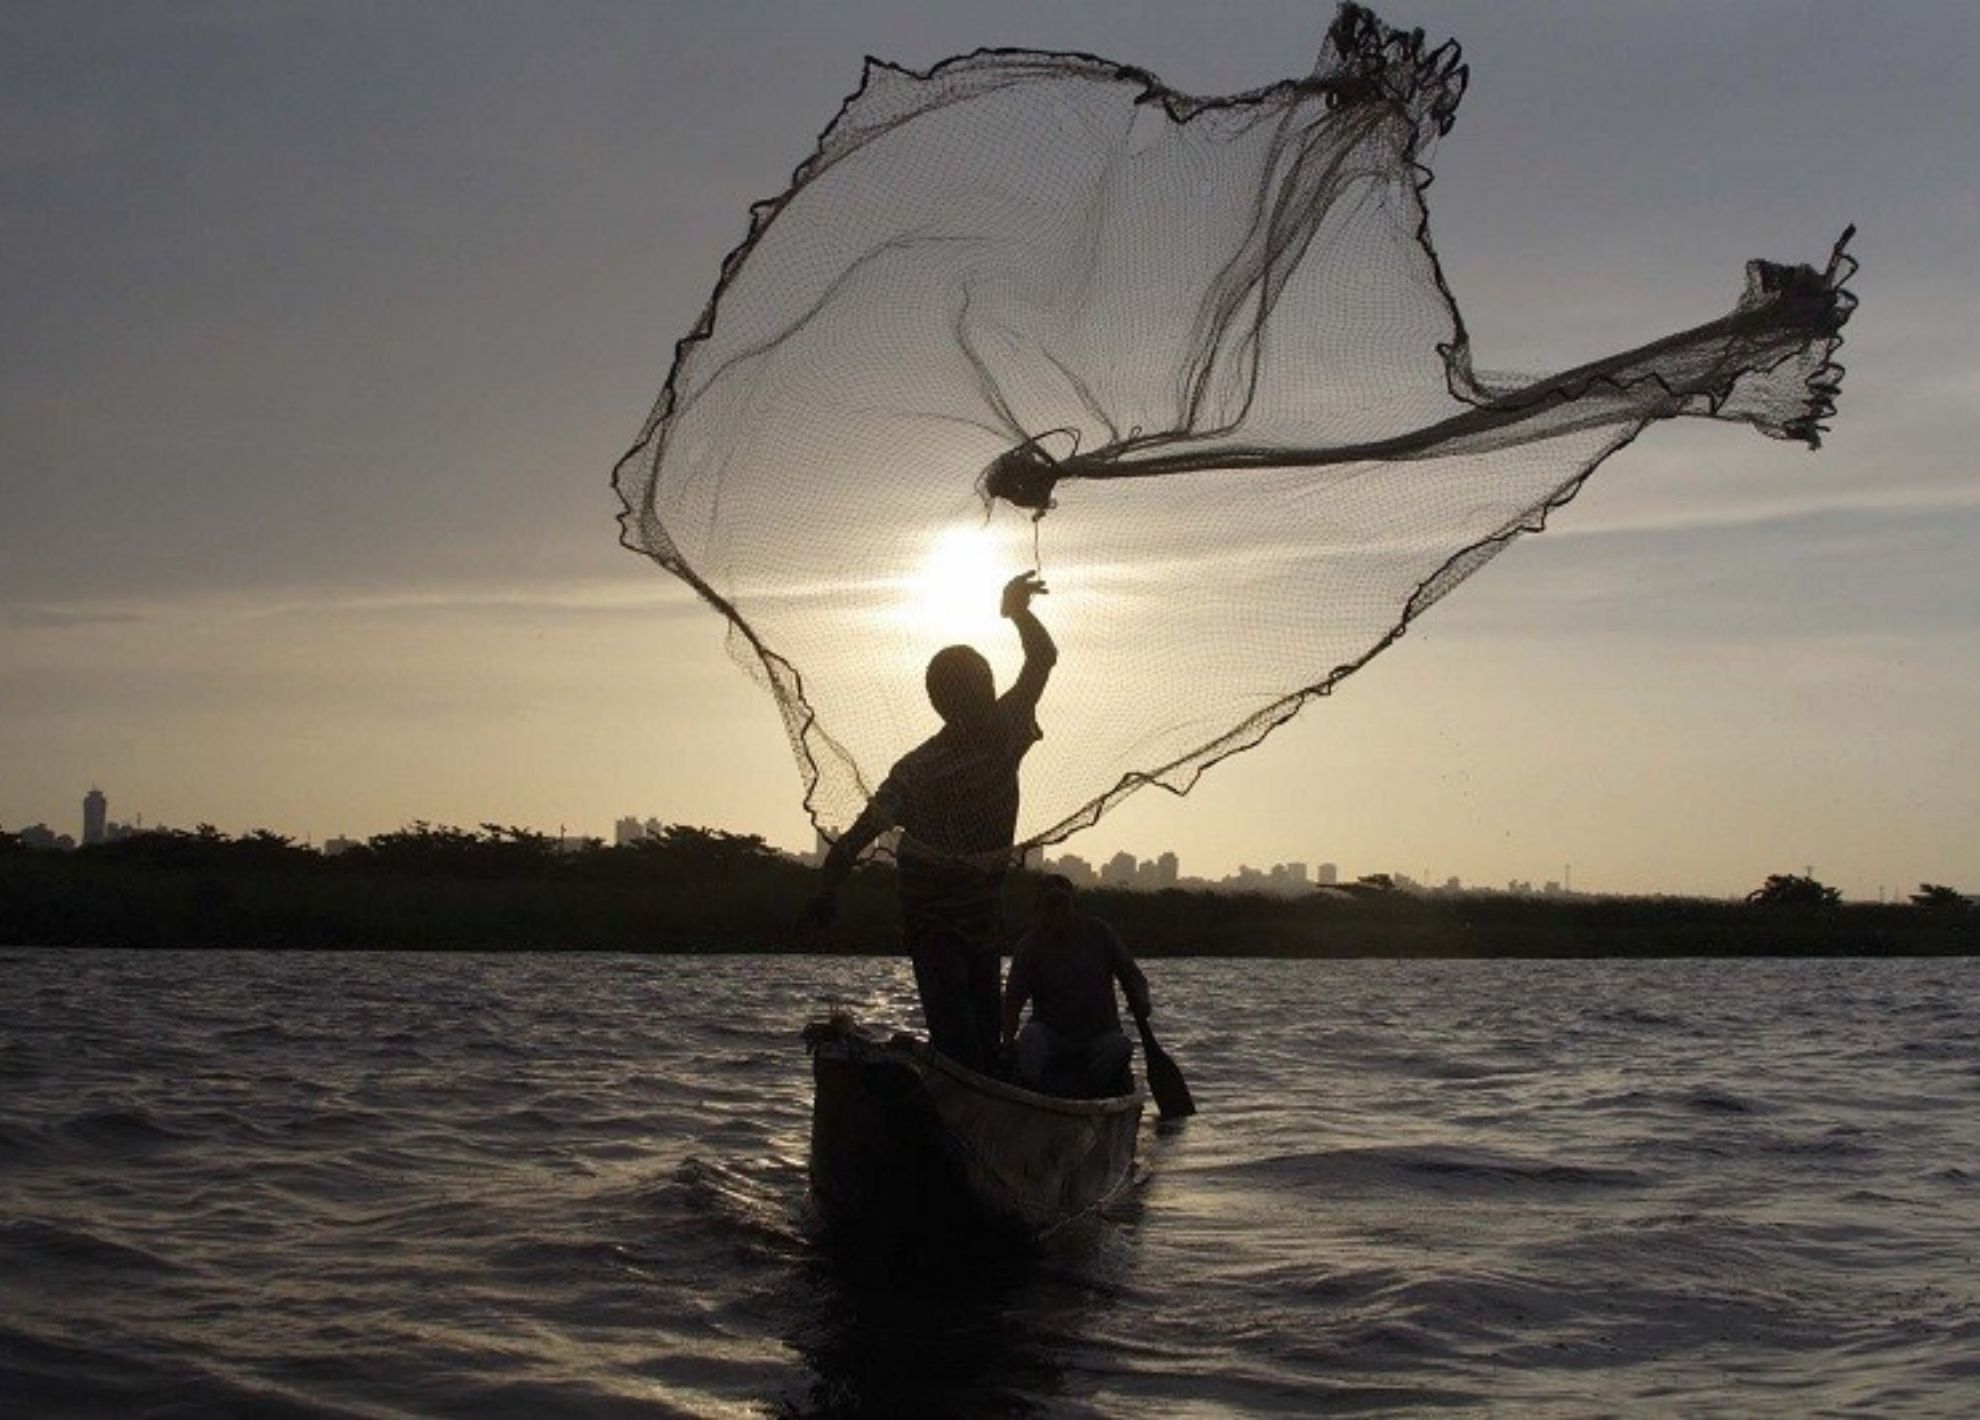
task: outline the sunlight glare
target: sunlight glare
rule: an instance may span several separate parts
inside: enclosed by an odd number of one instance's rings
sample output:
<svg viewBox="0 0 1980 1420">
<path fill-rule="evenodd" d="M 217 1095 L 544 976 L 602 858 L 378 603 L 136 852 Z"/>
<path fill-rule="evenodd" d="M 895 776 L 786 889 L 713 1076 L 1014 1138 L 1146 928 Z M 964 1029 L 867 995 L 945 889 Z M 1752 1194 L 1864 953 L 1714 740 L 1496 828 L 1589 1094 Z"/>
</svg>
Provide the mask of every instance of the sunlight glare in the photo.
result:
<svg viewBox="0 0 1980 1420">
<path fill-rule="evenodd" d="M 974 524 L 947 527 L 936 535 L 912 578 L 908 590 L 914 622 L 921 631 L 944 642 L 980 643 L 998 628 L 1000 591 L 1006 580 L 1024 567 L 1011 559 L 1010 550 L 992 529 Z"/>
</svg>

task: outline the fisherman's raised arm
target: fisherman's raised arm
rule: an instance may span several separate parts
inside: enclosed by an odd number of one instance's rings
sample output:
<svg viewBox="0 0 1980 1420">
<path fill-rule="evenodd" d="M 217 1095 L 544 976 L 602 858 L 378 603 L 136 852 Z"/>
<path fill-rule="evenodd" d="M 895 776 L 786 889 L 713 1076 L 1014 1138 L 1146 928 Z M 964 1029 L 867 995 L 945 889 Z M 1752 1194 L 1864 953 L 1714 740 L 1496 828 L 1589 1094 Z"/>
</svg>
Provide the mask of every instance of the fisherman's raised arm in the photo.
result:
<svg viewBox="0 0 1980 1420">
<path fill-rule="evenodd" d="M 1035 706 L 1057 659 L 1057 648 L 1049 633 L 1030 607 L 1033 596 L 1048 594 L 1048 589 L 1036 573 L 1023 573 L 1011 579 L 1003 588 L 1000 612 L 1016 627 L 1024 653 L 1023 666 L 1009 695 Z"/>
</svg>

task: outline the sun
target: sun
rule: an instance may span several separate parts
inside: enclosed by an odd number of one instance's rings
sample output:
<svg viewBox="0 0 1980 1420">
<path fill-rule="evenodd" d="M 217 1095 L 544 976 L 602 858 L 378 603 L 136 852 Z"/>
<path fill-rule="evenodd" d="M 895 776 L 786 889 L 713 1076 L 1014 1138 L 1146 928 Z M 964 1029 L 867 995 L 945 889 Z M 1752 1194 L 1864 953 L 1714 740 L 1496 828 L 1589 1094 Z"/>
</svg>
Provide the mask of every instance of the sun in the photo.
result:
<svg viewBox="0 0 1980 1420">
<path fill-rule="evenodd" d="M 924 634 L 944 642 L 975 642 L 994 632 L 999 621 L 999 599 L 1002 586 L 1015 570 L 1005 540 L 990 528 L 977 525 L 953 525 L 935 534 L 908 584 L 911 620 Z"/>
</svg>

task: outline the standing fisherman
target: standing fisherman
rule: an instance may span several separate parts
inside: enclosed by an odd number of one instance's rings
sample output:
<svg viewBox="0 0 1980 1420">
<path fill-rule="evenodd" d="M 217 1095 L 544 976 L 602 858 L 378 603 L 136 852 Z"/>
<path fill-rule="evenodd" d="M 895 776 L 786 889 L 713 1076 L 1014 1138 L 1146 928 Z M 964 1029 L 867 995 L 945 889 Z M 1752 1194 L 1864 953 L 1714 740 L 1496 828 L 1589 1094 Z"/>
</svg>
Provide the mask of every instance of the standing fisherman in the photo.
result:
<svg viewBox="0 0 1980 1420">
<path fill-rule="evenodd" d="M 1012 687 L 999 697 L 988 660 L 970 646 L 954 645 L 937 652 L 926 669 L 926 690 L 944 728 L 898 760 L 860 815 L 831 848 L 822 866 L 823 884 L 804 916 L 815 924 L 831 920 L 838 891 L 862 852 L 887 829 L 899 827 L 898 869 L 904 930 L 932 1046 L 967 1067 L 988 1073 L 998 1061 L 1000 998 L 1000 891 L 1014 844 L 1019 804 L 1019 764 L 1042 733 L 1035 718 L 1038 702 L 1058 655 L 1053 641 L 1030 607 L 1032 599 L 1048 590 L 1034 573 L 1011 578 L 1002 591 L 1001 614 L 1015 624 L 1025 661 Z"/>
</svg>

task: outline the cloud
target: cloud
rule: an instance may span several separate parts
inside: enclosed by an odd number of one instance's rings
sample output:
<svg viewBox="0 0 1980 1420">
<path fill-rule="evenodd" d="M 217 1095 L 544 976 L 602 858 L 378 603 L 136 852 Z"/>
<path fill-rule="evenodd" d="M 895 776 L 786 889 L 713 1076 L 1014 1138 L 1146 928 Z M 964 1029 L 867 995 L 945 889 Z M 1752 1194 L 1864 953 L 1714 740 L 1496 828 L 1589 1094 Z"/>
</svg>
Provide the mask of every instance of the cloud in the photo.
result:
<svg viewBox="0 0 1980 1420">
<path fill-rule="evenodd" d="M 1734 495 L 1709 502 L 1691 500 L 1615 513 L 1601 507 L 1601 499 L 1577 500 L 1571 513 L 1551 519 L 1548 532 L 1558 540 L 1650 532 L 1761 529 L 1797 523 L 1831 515 L 1871 517 L 1913 517 L 1980 510 L 1980 484 L 1950 487 L 1915 484 L 1908 486 L 1865 486 L 1845 488 L 1787 490 L 1771 496 Z"/>
<path fill-rule="evenodd" d="M 133 623 L 145 620 L 144 614 L 127 608 L 30 604 L 0 604 L 0 624 L 12 629 L 29 630 L 66 630 L 98 625 Z"/>
<path fill-rule="evenodd" d="M 362 591 L 306 586 L 280 586 L 146 598 L 142 610 L 122 602 L 0 602 L 0 628 L 19 631 L 59 631 L 142 623 L 161 628 L 293 620 L 349 619 L 410 621 L 467 617 L 485 621 L 526 620 L 672 619 L 701 612 L 697 601 L 684 588 L 658 573 L 632 581 L 562 581 L 538 583 L 405 585 Z"/>
<path fill-rule="evenodd" d="M 399 587 L 359 592 L 276 587 L 263 595 L 239 592 L 226 598 L 234 613 L 251 619 L 344 617 L 363 618 L 441 617 L 459 615 L 529 619 L 558 618 L 674 617 L 693 609 L 695 603 L 664 579 L 646 578 L 644 582 L 562 581 L 520 585 L 444 584 Z"/>
</svg>

